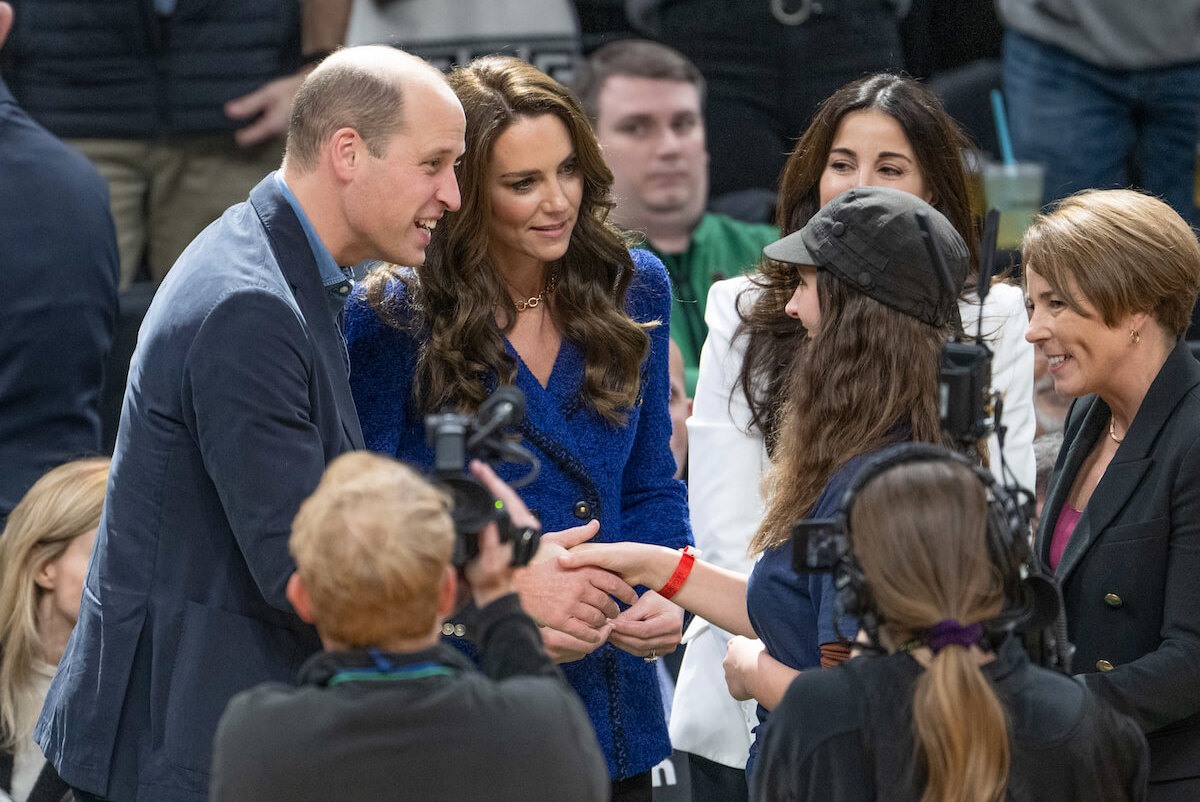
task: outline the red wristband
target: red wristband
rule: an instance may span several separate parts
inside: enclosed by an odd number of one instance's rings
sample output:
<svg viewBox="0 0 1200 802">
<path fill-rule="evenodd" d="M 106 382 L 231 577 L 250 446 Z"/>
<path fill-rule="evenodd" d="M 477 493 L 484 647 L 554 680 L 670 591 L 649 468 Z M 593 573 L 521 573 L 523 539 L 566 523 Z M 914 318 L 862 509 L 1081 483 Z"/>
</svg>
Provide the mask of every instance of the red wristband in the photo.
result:
<svg viewBox="0 0 1200 802">
<path fill-rule="evenodd" d="M 658 592 L 663 598 L 670 599 L 682 586 L 688 577 L 693 567 L 697 551 L 694 547 L 689 545 L 682 550 L 679 562 L 674 572 L 668 581 Z"/>
</svg>

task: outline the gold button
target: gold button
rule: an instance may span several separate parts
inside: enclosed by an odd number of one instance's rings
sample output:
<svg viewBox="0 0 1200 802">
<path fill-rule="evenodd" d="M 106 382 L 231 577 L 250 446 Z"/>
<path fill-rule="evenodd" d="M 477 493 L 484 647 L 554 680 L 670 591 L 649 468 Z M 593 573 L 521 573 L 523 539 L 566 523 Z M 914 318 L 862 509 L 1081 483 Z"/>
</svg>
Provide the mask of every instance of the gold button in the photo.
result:
<svg viewBox="0 0 1200 802">
<path fill-rule="evenodd" d="M 583 520 L 588 520 L 591 516 L 591 505 L 586 501 L 581 500 L 575 503 L 573 507 L 573 512 L 576 518 Z"/>
<path fill-rule="evenodd" d="M 1114 609 L 1122 607 L 1123 601 L 1119 595 L 1113 593 L 1109 593 L 1104 596 L 1105 603 Z"/>
<path fill-rule="evenodd" d="M 1112 663 L 1105 659 L 1101 659 L 1096 662 L 1096 666 L 1100 671 L 1105 672 L 1113 670 L 1114 667 Z"/>
</svg>

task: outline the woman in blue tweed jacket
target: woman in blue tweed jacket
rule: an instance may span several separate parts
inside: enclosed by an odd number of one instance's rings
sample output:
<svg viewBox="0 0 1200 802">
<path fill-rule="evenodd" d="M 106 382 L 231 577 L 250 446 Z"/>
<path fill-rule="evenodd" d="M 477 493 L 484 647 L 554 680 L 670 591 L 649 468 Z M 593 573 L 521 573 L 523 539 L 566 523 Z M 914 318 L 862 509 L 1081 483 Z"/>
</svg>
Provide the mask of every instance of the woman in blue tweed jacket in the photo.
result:
<svg viewBox="0 0 1200 802">
<path fill-rule="evenodd" d="M 673 479 L 668 373 L 670 287 L 663 264 L 645 251 L 627 251 L 617 231 L 606 222 L 612 180 L 586 118 L 566 88 L 516 58 L 487 57 L 455 71 L 449 79 L 466 112 L 466 153 L 458 171 L 463 209 L 442 222 L 430 245 L 426 265 L 417 270 L 378 269 L 358 290 L 345 311 L 352 385 L 368 447 L 428 467 L 434 456 L 424 437 L 423 416 L 448 406 L 472 412 L 499 384 L 516 384 L 528 397 L 521 442 L 541 460 L 541 475 L 520 492 L 549 534 L 534 565 L 522 571 L 518 587 L 525 607 L 541 624 L 546 647 L 582 698 L 606 755 L 616 799 L 650 799 L 650 769 L 670 752 L 653 660 L 679 643 L 682 611 L 650 590 L 638 597 L 616 578 L 597 569 L 564 572 L 555 557 L 563 548 L 593 537 L 600 542 L 635 540 L 679 548 L 691 542 L 684 485 Z M 525 469 L 501 465 L 501 477 L 512 480 Z M 631 604 L 619 610 L 611 595 Z"/>
</svg>

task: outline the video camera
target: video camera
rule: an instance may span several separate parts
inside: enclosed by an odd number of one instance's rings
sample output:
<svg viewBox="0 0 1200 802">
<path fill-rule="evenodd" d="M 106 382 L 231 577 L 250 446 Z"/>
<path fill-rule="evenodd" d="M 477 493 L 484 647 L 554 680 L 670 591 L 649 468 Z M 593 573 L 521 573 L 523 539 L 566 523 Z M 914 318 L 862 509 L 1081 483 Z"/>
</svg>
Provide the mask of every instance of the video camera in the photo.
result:
<svg viewBox="0 0 1200 802">
<path fill-rule="evenodd" d="M 435 484 L 451 493 L 454 502 L 452 518 L 457 536 L 452 561 L 456 567 L 462 567 L 479 554 L 479 536 L 491 521 L 497 524 L 501 542 L 513 543 L 512 567 L 527 565 L 536 552 L 540 541 L 540 531 L 534 527 L 514 527 L 506 509 L 487 489 L 467 474 L 466 467 L 469 459 L 479 459 L 493 466 L 500 462 L 515 462 L 530 465 L 530 470 L 518 480 L 510 483 L 514 487 L 524 486 L 535 478 L 540 468 L 537 457 L 504 434 L 504 428 L 520 423 L 524 416 L 525 396 L 517 386 L 506 385 L 500 387 L 482 403 L 476 416 L 454 411 L 430 414 L 425 419 L 427 441 L 434 448 L 435 456 L 433 473 Z"/>
</svg>

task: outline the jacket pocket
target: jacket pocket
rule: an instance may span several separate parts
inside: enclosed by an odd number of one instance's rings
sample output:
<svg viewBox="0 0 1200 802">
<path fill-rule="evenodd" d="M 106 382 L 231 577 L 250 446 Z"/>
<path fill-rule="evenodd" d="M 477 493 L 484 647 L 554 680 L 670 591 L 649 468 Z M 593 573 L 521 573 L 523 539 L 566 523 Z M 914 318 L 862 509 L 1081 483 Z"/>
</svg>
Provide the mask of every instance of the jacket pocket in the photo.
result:
<svg viewBox="0 0 1200 802">
<path fill-rule="evenodd" d="M 294 683 L 301 659 L 297 634 L 289 629 L 272 626 L 261 621 L 192 602 L 185 602 L 179 645 L 170 672 L 170 681 L 165 718 L 164 744 L 168 761 L 177 767 L 207 774 L 210 770 L 212 743 L 219 719 L 231 697 L 243 690 L 268 681 Z"/>
</svg>

